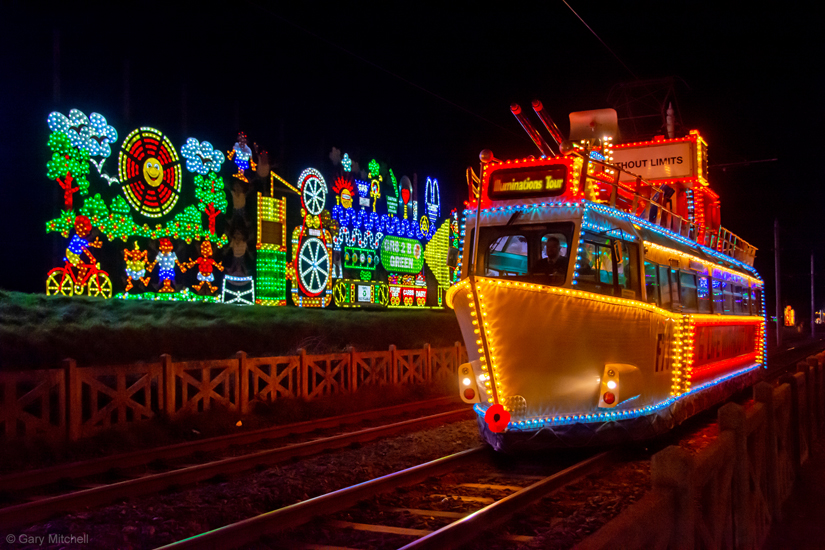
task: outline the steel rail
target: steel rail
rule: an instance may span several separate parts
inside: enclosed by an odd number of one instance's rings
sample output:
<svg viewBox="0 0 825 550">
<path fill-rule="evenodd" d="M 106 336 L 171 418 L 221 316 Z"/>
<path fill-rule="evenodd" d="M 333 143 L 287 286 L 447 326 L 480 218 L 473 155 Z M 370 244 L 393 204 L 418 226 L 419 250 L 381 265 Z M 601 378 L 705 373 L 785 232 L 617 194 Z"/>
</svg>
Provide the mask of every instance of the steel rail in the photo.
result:
<svg viewBox="0 0 825 550">
<path fill-rule="evenodd" d="M 221 550 L 255 542 L 263 535 L 279 533 L 306 523 L 318 515 L 335 513 L 350 507 L 362 500 L 398 487 L 423 481 L 430 477 L 451 471 L 489 451 L 487 445 L 464 451 L 365 482 L 316 497 L 197 535 L 159 548 L 158 550 Z"/>
<path fill-rule="evenodd" d="M 344 415 L 264 428 L 204 439 L 114 455 L 0 476 L 0 491 L 18 491 L 47 485 L 66 479 L 75 479 L 147 464 L 159 459 L 165 460 L 182 457 L 199 452 L 213 451 L 236 445 L 245 445 L 268 439 L 272 439 L 354 423 L 369 419 L 455 403 L 456 399 L 452 397 L 444 397 L 435 399 L 352 413 Z"/>
<path fill-rule="evenodd" d="M 486 530 L 504 522 L 517 512 L 543 498 L 554 491 L 598 469 L 615 460 L 617 450 L 613 450 L 600 453 L 533 484 L 421 538 L 405 546 L 400 550 L 420 550 L 424 549 L 443 550 L 459 548 L 475 539 Z"/>
<path fill-rule="evenodd" d="M 218 460 L 211 462 L 138 478 L 8 507 L 0 509 L 0 529 L 35 523 L 58 512 L 105 504 L 115 500 L 157 492 L 172 486 L 190 484 L 209 479 L 219 475 L 252 469 L 259 465 L 279 463 L 292 458 L 309 456 L 323 451 L 341 448 L 357 442 L 361 443 L 397 433 L 416 426 L 436 421 L 441 422 L 459 418 L 473 412 L 469 407 L 437 414 L 291 445 Z"/>
</svg>

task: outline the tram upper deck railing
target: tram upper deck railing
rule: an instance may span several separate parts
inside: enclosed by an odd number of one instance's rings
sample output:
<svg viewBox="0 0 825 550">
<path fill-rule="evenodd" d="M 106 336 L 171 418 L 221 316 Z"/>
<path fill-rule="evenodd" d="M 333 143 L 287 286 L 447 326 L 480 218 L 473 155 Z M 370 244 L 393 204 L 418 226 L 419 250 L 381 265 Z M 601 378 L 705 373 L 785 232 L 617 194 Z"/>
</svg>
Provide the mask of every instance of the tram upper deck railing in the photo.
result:
<svg viewBox="0 0 825 550">
<path fill-rule="evenodd" d="M 646 220 L 730 257 L 752 266 L 754 261 L 757 248 L 732 232 L 721 226 L 715 229 L 695 223 L 681 216 L 655 197 L 664 195 L 658 186 L 637 176 L 635 188 L 619 181 L 620 168 L 609 163 L 587 158 L 587 162 L 603 165 L 615 174 L 611 181 L 594 174 L 587 174 L 587 185 L 596 185 L 600 191 L 606 191 L 610 199 L 594 201 L 605 203 L 611 207 L 628 213 Z M 651 197 L 642 196 L 637 190 L 642 183 L 650 187 L 653 192 Z"/>
</svg>

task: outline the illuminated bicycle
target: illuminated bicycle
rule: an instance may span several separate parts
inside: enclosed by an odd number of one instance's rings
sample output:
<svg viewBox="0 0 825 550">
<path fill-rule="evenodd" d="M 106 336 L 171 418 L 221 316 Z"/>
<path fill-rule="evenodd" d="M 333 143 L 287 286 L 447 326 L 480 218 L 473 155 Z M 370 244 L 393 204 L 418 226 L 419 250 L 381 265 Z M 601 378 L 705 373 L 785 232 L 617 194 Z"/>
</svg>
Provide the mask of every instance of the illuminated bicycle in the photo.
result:
<svg viewBox="0 0 825 550">
<path fill-rule="evenodd" d="M 95 297 L 111 298 L 112 292 L 112 285 L 108 273 L 100 268 L 100 264 L 81 264 L 75 266 L 67 260 L 64 266 L 52 269 L 48 275 L 46 285 L 47 296 L 61 294 L 65 296 L 82 295 L 86 292 L 88 296 Z"/>
</svg>

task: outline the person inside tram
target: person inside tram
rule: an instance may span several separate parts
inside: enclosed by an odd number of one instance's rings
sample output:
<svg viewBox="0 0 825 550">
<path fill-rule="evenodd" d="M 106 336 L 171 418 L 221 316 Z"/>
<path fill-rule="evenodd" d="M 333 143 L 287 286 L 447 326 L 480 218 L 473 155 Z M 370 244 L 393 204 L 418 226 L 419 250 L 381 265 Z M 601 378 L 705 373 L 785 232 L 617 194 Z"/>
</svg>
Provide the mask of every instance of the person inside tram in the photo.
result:
<svg viewBox="0 0 825 550">
<path fill-rule="evenodd" d="M 548 235 L 545 242 L 546 257 L 542 257 L 534 266 L 534 273 L 555 276 L 565 277 L 567 271 L 569 258 L 562 254 L 562 250 L 561 243 L 558 237 L 554 235 Z"/>
</svg>

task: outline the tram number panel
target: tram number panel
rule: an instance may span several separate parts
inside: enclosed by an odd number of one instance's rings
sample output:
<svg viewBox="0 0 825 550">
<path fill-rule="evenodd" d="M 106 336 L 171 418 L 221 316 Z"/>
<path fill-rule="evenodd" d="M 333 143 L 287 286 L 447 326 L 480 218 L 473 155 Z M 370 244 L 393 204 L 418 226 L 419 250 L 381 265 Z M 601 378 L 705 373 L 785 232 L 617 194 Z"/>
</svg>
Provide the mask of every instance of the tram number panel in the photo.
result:
<svg viewBox="0 0 825 550">
<path fill-rule="evenodd" d="M 488 190 L 488 196 L 493 200 L 502 200 L 526 198 L 559 196 L 565 192 L 567 176 L 567 165 L 555 165 L 550 167 L 532 168 L 521 168 L 501 169 L 496 171 L 491 175 Z"/>
</svg>

